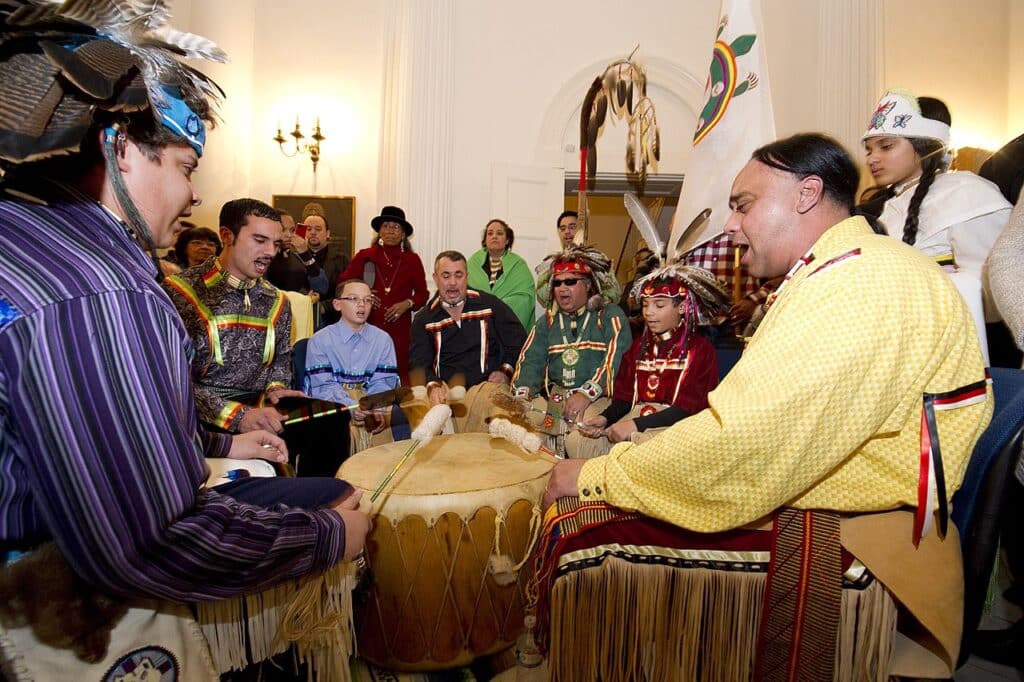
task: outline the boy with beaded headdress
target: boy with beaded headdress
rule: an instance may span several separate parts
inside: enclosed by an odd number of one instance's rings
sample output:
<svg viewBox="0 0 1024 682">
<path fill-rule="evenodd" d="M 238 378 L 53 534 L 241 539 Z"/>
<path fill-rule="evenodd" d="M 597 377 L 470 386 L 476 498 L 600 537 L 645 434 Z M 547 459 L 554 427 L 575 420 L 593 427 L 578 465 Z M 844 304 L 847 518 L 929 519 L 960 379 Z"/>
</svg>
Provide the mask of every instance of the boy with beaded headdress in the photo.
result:
<svg viewBox="0 0 1024 682">
<path fill-rule="evenodd" d="M 624 441 L 642 442 L 676 422 L 707 407 L 707 395 L 718 383 L 718 366 L 716 353 L 710 341 L 697 330 L 698 320 L 714 312 L 728 310 L 729 298 L 712 273 L 701 269 L 673 263 L 658 269 L 639 280 L 633 288 L 633 296 L 642 306 L 645 328 L 624 356 L 616 377 L 610 405 L 600 414 L 586 417 L 581 427 L 567 437 L 567 450 L 585 458 L 606 454 L 612 443 Z"/>
<path fill-rule="evenodd" d="M 544 414 L 543 429 L 555 438 L 555 447 L 564 451 L 563 435 L 580 419 L 587 415 L 600 413 L 606 407 L 621 360 L 632 340 L 627 318 L 616 302 L 619 297 L 619 284 L 611 272 L 609 259 L 595 248 L 572 246 L 548 257 L 538 268 L 537 297 L 546 310 L 539 316 L 524 345 L 513 379 L 514 392 L 518 398 L 534 400 L 535 414 Z"/>
</svg>

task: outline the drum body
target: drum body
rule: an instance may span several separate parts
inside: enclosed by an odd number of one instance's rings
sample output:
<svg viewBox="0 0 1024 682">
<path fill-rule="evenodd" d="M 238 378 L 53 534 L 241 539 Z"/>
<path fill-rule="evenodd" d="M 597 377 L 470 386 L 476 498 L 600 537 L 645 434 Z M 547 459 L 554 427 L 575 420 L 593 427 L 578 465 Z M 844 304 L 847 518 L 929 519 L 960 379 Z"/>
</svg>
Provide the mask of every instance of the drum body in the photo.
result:
<svg viewBox="0 0 1024 682">
<path fill-rule="evenodd" d="M 485 434 L 458 434 L 436 437 L 417 450 L 372 506 L 366 493 L 362 508 L 374 515 L 373 528 L 367 540 L 366 555 L 372 578 L 366 595 L 356 596 L 356 624 L 359 656 L 392 670 L 426 671 L 464 666 L 477 657 L 500 651 L 513 644 L 523 627 L 525 589 L 533 563 L 525 560 L 540 524 L 540 503 L 553 462 L 527 453 L 504 441 Z M 357 454 L 344 463 L 337 474 L 357 487 L 371 492 L 404 453 L 411 440 L 379 446 Z M 509 570 L 521 561 L 524 565 L 517 571 Z"/>
</svg>

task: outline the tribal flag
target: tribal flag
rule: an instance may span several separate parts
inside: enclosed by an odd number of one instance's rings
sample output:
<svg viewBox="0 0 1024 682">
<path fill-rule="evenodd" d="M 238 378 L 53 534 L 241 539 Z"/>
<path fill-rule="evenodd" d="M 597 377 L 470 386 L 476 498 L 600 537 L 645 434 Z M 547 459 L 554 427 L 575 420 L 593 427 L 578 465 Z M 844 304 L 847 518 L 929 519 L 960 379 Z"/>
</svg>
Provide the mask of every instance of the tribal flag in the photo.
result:
<svg viewBox="0 0 1024 682">
<path fill-rule="evenodd" d="M 721 17 L 713 47 L 705 93 L 705 103 L 698 119 L 690 157 L 669 242 L 668 254 L 685 253 L 722 234 L 729 213 L 728 196 L 734 178 L 749 159 L 754 149 L 776 139 L 759 0 L 723 0 Z"/>
</svg>

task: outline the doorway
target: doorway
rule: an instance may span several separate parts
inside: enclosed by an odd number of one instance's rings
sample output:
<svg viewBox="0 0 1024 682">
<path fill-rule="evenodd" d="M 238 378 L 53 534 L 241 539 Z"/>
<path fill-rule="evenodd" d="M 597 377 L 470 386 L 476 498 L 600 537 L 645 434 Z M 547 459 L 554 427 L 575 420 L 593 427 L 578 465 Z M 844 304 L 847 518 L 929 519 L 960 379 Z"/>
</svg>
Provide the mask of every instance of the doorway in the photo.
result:
<svg viewBox="0 0 1024 682">
<path fill-rule="evenodd" d="M 596 246 L 612 260 L 614 271 L 619 282 L 624 285 L 633 280 L 635 273 L 634 257 L 641 238 L 624 207 L 622 196 L 627 191 L 634 191 L 647 208 L 658 228 L 663 244 L 668 240 L 683 181 L 683 174 L 660 174 L 648 176 L 642 193 L 638 191 L 639 179 L 635 174 L 599 172 L 587 194 L 587 202 L 590 216 L 587 243 Z M 578 210 L 578 199 L 579 173 L 565 173 L 564 210 Z"/>
</svg>

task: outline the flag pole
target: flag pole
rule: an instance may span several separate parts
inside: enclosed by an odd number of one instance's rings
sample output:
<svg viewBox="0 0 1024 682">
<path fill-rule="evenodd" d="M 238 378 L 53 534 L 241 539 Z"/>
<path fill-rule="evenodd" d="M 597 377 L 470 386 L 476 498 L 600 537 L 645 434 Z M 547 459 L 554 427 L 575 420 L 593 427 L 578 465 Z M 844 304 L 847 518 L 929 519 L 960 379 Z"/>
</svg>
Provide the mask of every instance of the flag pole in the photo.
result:
<svg viewBox="0 0 1024 682">
<path fill-rule="evenodd" d="M 741 250 L 739 246 L 734 246 L 733 291 L 732 290 L 733 306 L 738 305 L 741 299 L 742 289 L 741 266 Z"/>
</svg>

